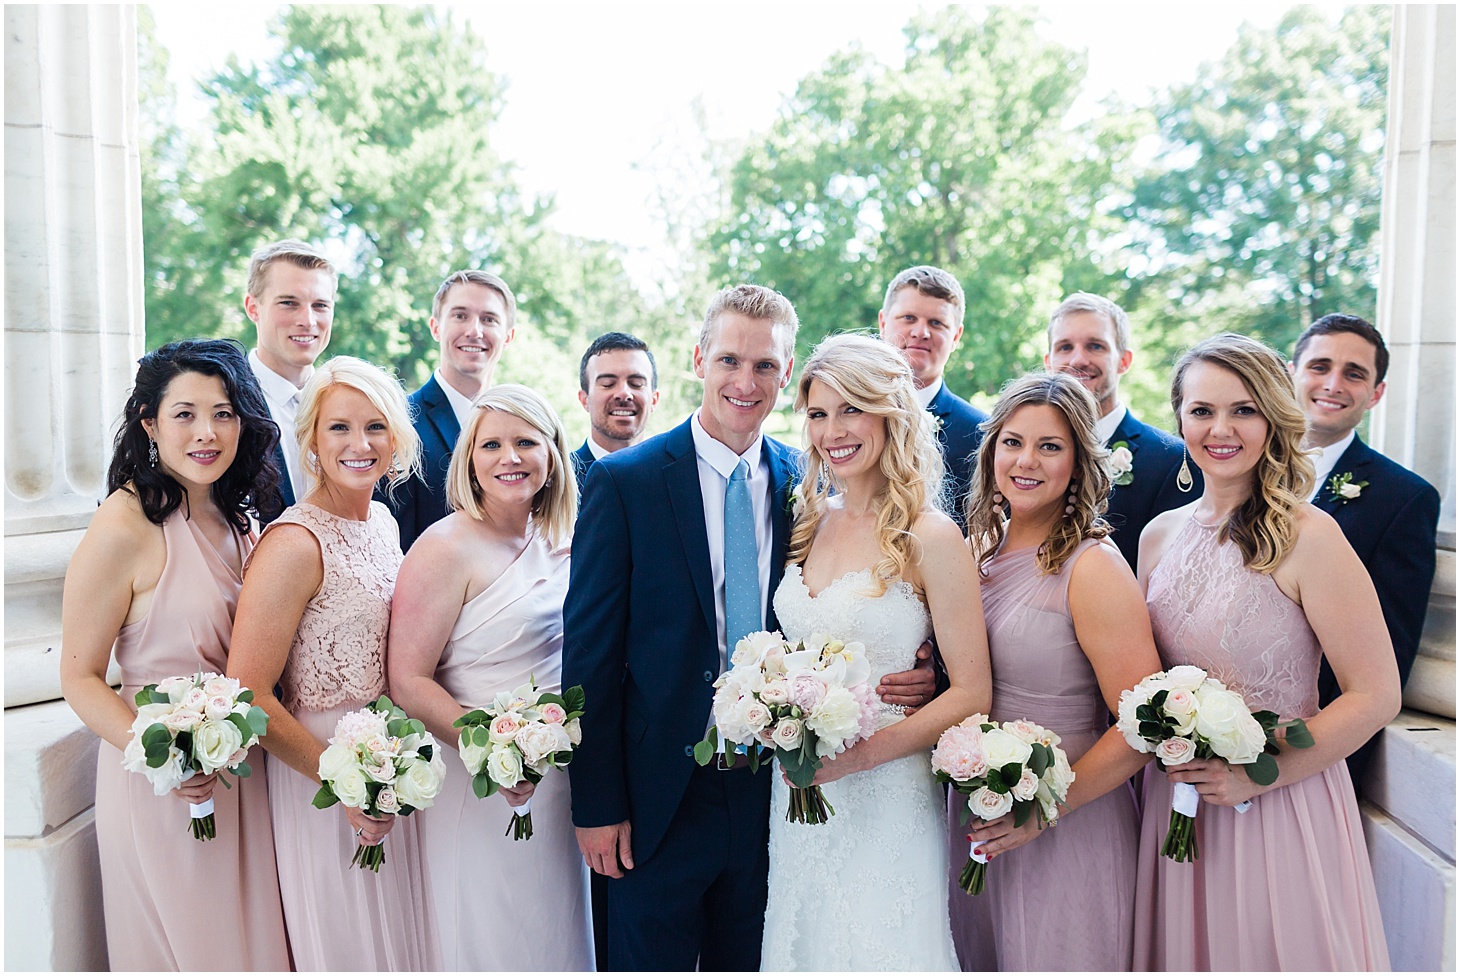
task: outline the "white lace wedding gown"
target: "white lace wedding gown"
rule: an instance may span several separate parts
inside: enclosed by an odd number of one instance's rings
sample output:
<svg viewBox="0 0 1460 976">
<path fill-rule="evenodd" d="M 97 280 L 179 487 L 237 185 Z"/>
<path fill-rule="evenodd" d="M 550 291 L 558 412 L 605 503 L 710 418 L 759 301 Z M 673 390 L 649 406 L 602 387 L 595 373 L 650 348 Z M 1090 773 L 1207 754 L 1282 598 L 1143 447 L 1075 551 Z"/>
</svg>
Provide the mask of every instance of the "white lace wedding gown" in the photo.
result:
<svg viewBox="0 0 1460 976">
<path fill-rule="evenodd" d="M 874 970 L 955 971 L 959 969 L 950 932 L 947 881 L 948 861 L 944 795 L 932 775 L 928 753 L 918 753 L 827 784 L 823 792 L 835 812 L 824 825 L 792 824 L 785 820 L 790 791 L 776 768 L 773 784 L 769 849 L 769 891 L 762 952 L 763 970 Z M 908 582 L 897 582 L 880 597 L 869 596 L 870 569 L 846 575 L 812 598 L 797 566 L 789 566 L 773 601 L 784 635 L 792 642 L 816 634 L 865 643 L 874 680 L 913 667 L 916 649 L 931 632 L 931 617 Z M 879 728 L 901 720 L 903 709 L 883 704 Z"/>
</svg>

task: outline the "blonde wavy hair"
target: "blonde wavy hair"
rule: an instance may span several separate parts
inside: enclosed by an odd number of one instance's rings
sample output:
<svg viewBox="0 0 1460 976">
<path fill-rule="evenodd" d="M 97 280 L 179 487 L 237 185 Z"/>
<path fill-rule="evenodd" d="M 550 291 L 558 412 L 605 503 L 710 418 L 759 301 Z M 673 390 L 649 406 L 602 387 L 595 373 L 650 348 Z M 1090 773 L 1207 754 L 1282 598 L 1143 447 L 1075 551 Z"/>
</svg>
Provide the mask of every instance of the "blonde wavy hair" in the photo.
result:
<svg viewBox="0 0 1460 976">
<path fill-rule="evenodd" d="M 552 407 L 534 390 L 516 383 L 492 386 L 473 401 L 471 418 L 460 434 L 452 455 L 446 481 L 447 500 L 452 509 L 479 521 L 486 517 L 481 488 L 472 467 L 473 447 L 482 418 L 489 412 L 505 412 L 532 426 L 543 437 L 548 453 L 548 469 L 545 483 L 533 498 L 531 513 L 538 532 L 555 548 L 566 546 L 570 541 L 577 514 L 578 490 L 563 426 Z"/>
<path fill-rule="evenodd" d="M 878 465 L 888 481 L 878 498 L 876 532 L 883 557 L 872 570 L 875 595 L 883 594 L 889 583 L 901 578 L 909 562 L 916 558 L 916 540 L 911 531 L 916 519 L 939 500 L 945 467 L 935 437 L 932 416 L 917 403 L 911 370 L 897 349 L 879 339 L 857 333 L 827 337 L 817 346 L 804 368 L 797 392 L 795 411 L 805 413 L 812 382 L 822 382 L 853 407 L 884 420 L 887 437 Z M 803 476 L 793 495 L 802 504 L 790 540 L 788 561 L 804 565 L 832 491 L 845 489 L 808 435 Z"/>
<path fill-rule="evenodd" d="M 1058 573 L 1083 540 L 1107 538 L 1112 529 L 1103 517 L 1112 485 L 1108 464 L 1109 454 L 1095 431 L 1099 410 L 1093 396 L 1076 378 L 1064 373 L 1034 372 L 1007 382 L 988 419 L 980 425 L 984 435 L 967 504 L 968 538 L 981 574 L 987 576 L 984 563 L 997 552 L 1005 537 L 1006 511 L 1003 501 L 995 502 L 994 458 L 1002 431 L 1012 415 L 1022 407 L 1044 405 L 1057 409 L 1071 431 L 1074 453 L 1071 482 L 1074 486 L 1074 510 L 1058 518 L 1037 550 L 1037 564 L 1042 574 Z"/>
<path fill-rule="evenodd" d="M 383 417 L 392 440 L 393 455 L 386 475 L 389 493 L 413 475 L 419 476 L 421 471 L 421 442 L 411 422 L 409 406 L 405 391 L 397 378 L 379 367 L 352 356 L 336 356 L 317 368 L 302 389 L 295 430 L 303 465 L 313 486 L 324 479 L 317 455 L 319 412 L 324 395 L 334 386 L 346 386 L 363 394 Z"/>
<path fill-rule="evenodd" d="M 1171 392 L 1172 407 L 1181 433 L 1185 374 L 1194 363 L 1206 362 L 1232 372 L 1242 381 L 1268 425 L 1268 434 L 1253 474 L 1254 491 L 1220 524 L 1219 541 L 1231 540 L 1237 545 L 1247 568 L 1270 574 L 1284 559 L 1297 542 L 1296 511 L 1310 495 L 1315 475 L 1314 465 L 1301 446 L 1307 423 L 1295 395 L 1293 383 L 1279 354 L 1256 339 L 1233 333 L 1223 333 L 1199 343 L 1184 354 L 1175 366 Z"/>
</svg>

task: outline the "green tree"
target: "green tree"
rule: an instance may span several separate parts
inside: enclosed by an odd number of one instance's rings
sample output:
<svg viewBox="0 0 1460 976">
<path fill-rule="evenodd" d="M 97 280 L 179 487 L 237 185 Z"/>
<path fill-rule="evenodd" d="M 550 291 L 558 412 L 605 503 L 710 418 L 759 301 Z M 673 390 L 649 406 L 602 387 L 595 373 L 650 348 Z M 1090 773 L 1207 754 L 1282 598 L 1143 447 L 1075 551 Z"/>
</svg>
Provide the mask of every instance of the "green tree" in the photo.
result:
<svg viewBox="0 0 1460 976">
<path fill-rule="evenodd" d="M 823 69 L 803 80 L 769 132 L 746 149 L 729 176 L 730 214 L 709 240 L 720 276 L 755 280 L 778 288 L 795 302 L 803 320 L 802 351 L 828 333 L 874 327 L 886 282 L 904 267 L 922 263 L 939 265 L 958 275 L 968 297 L 964 339 L 948 365 L 947 380 L 961 394 L 996 391 L 1005 380 L 1040 362 L 1044 316 L 1071 287 L 1105 288 L 1112 278 L 1095 247 L 1112 225 L 1100 212 L 1128 137 L 1122 121 L 1074 127 L 1068 115 L 1085 74 L 1085 55 L 1043 39 L 1032 13 L 993 6 L 981 18 L 958 6 L 919 15 L 905 28 L 906 50 L 901 65 L 886 66 L 856 47 L 835 55 Z"/>
<path fill-rule="evenodd" d="M 1219 62 L 1202 65 L 1194 82 L 1176 87 L 1156 107 L 1160 147 L 1125 211 L 1132 235 L 1131 260 L 1143 273 L 1136 297 L 1148 316 L 1161 322 L 1168 347 L 1226 328 L 1259 336 L 1286 352 L 1302 329 L 1326 312 L 1343 311 L 1372 318 L 1376 307 L 1378 240 L 1390 14 L 1388 6 L 1346 8 L 1335 27 L 1319 9 L 1302 5 L 1289 10 L 1272 31 L 1244 24 L 1234 45 Z"/>
</svg>

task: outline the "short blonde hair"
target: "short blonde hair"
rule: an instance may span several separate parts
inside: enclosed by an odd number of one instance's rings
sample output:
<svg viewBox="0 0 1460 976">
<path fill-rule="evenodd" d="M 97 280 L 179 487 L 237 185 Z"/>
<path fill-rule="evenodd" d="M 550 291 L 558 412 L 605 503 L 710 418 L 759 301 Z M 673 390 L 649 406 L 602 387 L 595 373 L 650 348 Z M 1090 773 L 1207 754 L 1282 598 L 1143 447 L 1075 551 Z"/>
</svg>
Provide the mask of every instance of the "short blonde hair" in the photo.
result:
<svg viewBox="0 0 1460 976">
<path fill-rule="evenodd" d="M 393 453 L 388 474 L 390 492 L 412 475 L 421 476 L 421 441 L 411 422 L 409 406 L 404 389 L 398 379 L 375 365 L 351 356 L 337 356 L 316 369 L 301 391 L 301 400 L 296 420 L 296 433 L 303 465 L 314 485 L 324 480 L 317 456 L 317 426 L 321 405 L 326 392 L 334 386 L 347 386 L 363 394 L 385 419 L 392 441 Z"/>
<path fill-rule="evenodd" d="M 709 304 L 699 333 L 698 344 L 701 352 L 707 352 L 719 326 L 718 318 L 725 313 L 737 313 L 752 319 L 770 321 L 784 365 L 792 360 L 799 323 L 794 307 L 785 296 L 767 287 L 750 284 L 741 284 L 722 289 L 713 296 Z"/>
<path fill-rule="evenodd" d="M 548 449 L 549 465 L 545 483 L 533 499 L 531 512 L 539 533 L 555 548 L 563 547 L 570 541 L 577 514 L 578 490 L 563 426 L 552 407 L 534 390 L 518 384 L 504 384 L 491 387 L 476 398 L 472 406 L 472 415 L 463 428 L 453 451 L 446 481 L 447 500 L 452 509 L 480 521 L 485 517 L 481 489 L 472 469 L 473 447 L 482 418 L 487 412 L 503 412 L 528 423 L 542 435 Z"/>
<path fill-rule="evenodd" d="M 287 239 L 258 248 L 251 256 L 246 286 L 247 294 L 260 300 L 267 278 L 268 269 L 276 262 L 291 264 L 307 271 L 324 271 L 337 279 L 337 271 L 325 255 L 314 247 L 298 239 Z"/>
</svg>

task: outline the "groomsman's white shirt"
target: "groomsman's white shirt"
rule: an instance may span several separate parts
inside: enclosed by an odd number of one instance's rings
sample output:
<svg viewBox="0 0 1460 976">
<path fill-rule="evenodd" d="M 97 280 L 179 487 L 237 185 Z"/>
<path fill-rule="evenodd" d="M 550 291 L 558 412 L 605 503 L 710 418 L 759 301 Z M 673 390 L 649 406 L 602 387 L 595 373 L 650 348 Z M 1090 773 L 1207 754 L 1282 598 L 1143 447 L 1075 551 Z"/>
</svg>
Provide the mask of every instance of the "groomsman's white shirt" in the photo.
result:
<svg viewBox="0 0 1460 976">
<path fill-rule="evenodd" d="M 769 616 L 772 534 L 770 506 L 771 490 L 768 467 L 763 458 L 763 436 L 759 434 L 744 455 L 738 455 L 706 432 L 700 422 L 699 409 L 691 419 L 712 572 L 721 673 L 728 669 L 728 655 L 725 643 L 724 503 L 729 478 L 742 458 L 748 462 L 750 473 L 748 484 L 756 526 L 759 577 L 763 619 Z"/>
<path fill-rule="evenodd" d="M 1117 403 L 1116 407 L 1107 414 L 1096 421 L 1095 428 L 1096 437 L 1099 443 L 1105 446 L 1109 445 L 1110 440 L 1125 418 L 1128 409 L 1122 404 Z"/>
<path fill-rule="evenodd" d="M 445 380 L 438 368 L 433 374 L 437 383 L 442 389 L 457 419 L 459 428 L 464 429 L 470 416 L 473 400 L 458 391 Z"/>
<path fill-rule="evenodd" d="M 300 400 L 300 388 L 262 363 L 255 349 L 250 351 L 248 359 L 262 390 L 272 418 L 280 429 L 280 441 L 286 464 L 286 473 L 297 501 L 302 500 L 308 490 L 308 480 L 303 468 L 295 427 Z M 314 370 L 311 366 L 305 378 L 306 382 Z"/>
<path fill-rule="evenodd" d="M 1309 498 L 1310 502 L 1316 501 L 1329 479 L 1338 460 L 1348 448 L 1356 436 L 1355 430 L 1350 430 L 1347 436 L 1333 444 L 1310 453 L 1315 469 L 1315 484 Z"/>
</svg>

